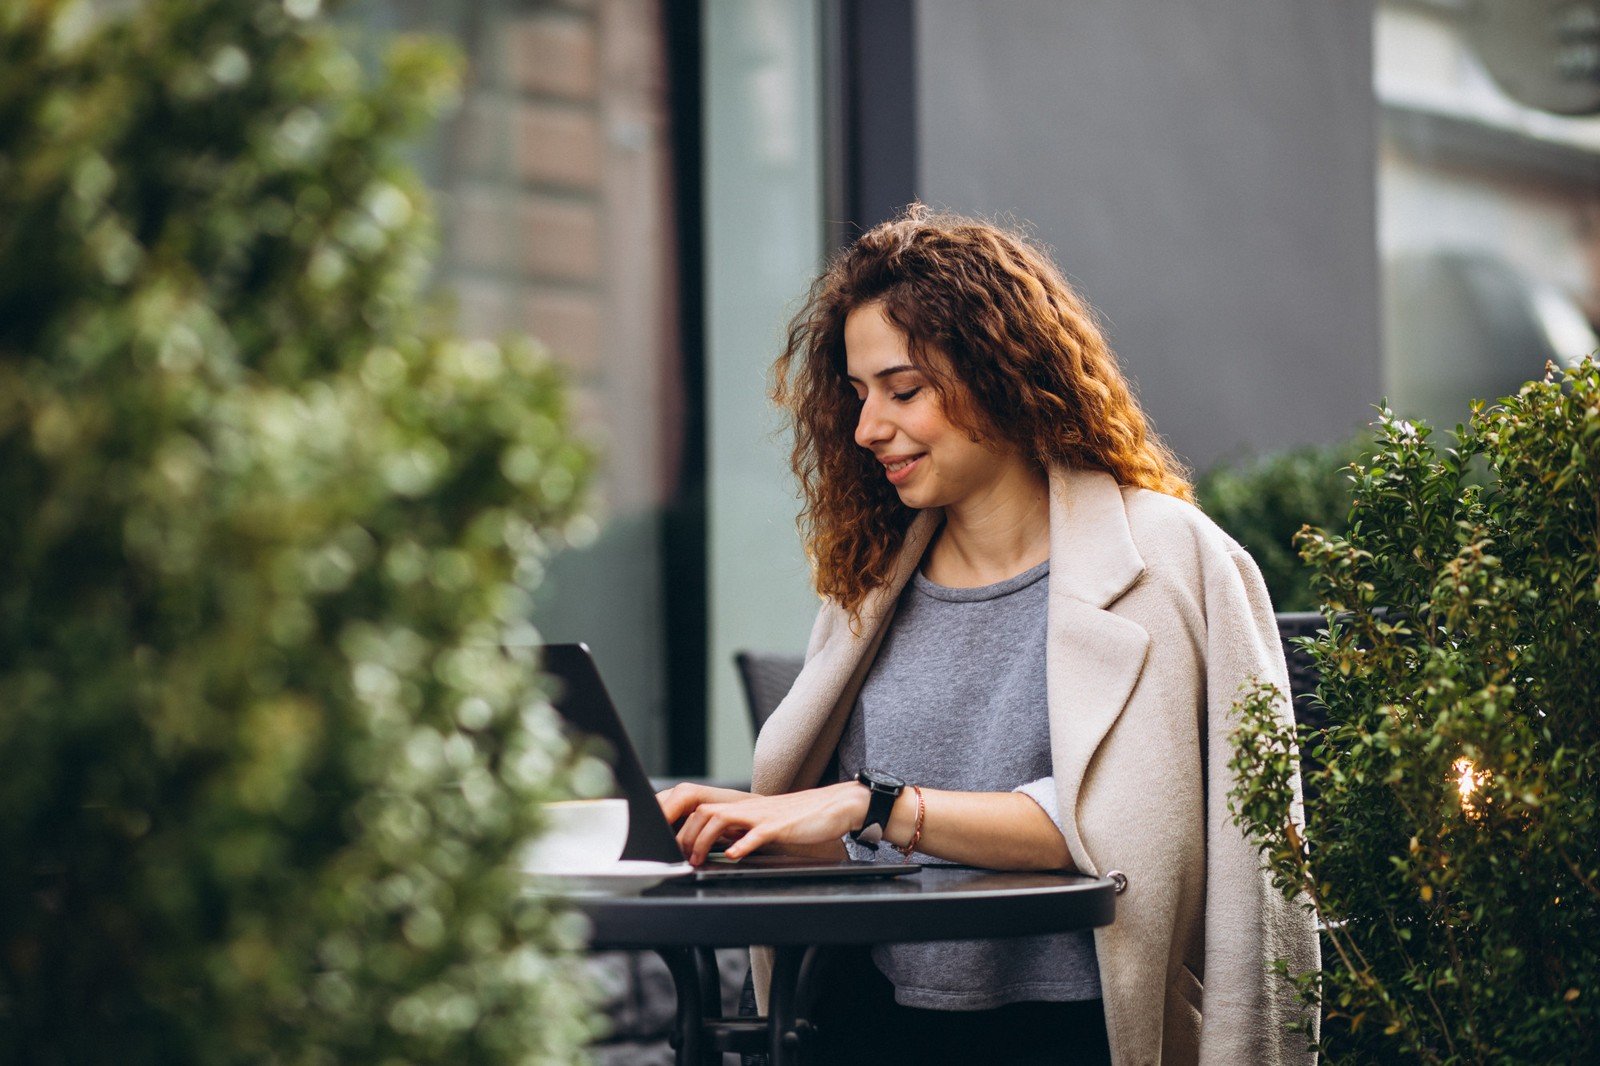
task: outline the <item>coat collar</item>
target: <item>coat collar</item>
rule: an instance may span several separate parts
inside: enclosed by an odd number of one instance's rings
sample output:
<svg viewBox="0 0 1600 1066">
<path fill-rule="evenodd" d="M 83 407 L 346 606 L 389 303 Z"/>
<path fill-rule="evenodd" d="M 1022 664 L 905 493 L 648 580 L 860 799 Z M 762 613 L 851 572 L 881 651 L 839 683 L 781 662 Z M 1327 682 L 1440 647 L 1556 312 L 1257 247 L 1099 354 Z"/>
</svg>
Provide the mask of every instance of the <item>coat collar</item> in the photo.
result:
<svg viewBox="0 0 1600 1066">
<path fill-rule="evenodd" d="M 1056 467 L 1050 471 L 1050 530 L 1051 552 L 1050 582 L 1054 593 L 1079 600 L 1095 608 L 1105 608 L 1127 591 L 1146 569 L 1133 541 L 1121 490 L 1109 473 Z"/>
<path fill-rule="evenodd" d="M 1142 627 L 1105 610 L 1135 584 L 1146 568 L 1132 539 L 1120 486 L 1105 472 L 1052 467 L 1049 474 L 1051 559 L 1046 676 L 1051 725 L 1051 747 L 1064 833 L 1079 868 L 1092 873 L 1096 869 L 1071 816 L 1093 753 L 1122 711 L 1142 669 L 1150 637 Z M 944 516 L 938 511 L 925 511 L 912 521 L 888 583 L 867 596 L 857 627 L 850 626 L 847 613 L 834 604 L 825 605 L 811 653 L 789 695 L 774 712 L 758 738 L 753 775 L 754 791 L 771 794 L 814 785 L 831 755 L 902 590 L 916 569 Z"/>
<path fill-rule="evenodd" d="M 1055 466 L 1049 470 L 1050 578 L 1053 594 L 1075 599 L 1096 608 L 1104 608 L 1121 596 L 1144 573 L 1145 565 L 1133 542 L 1121 489 L 1109 473 Z M 921 511 L 912 522 L 888 582 L 868 596 L 862 610 L 860 630 L 870 636 L 888 617 L 943 520 L 942 509 Z"/>
</svg>

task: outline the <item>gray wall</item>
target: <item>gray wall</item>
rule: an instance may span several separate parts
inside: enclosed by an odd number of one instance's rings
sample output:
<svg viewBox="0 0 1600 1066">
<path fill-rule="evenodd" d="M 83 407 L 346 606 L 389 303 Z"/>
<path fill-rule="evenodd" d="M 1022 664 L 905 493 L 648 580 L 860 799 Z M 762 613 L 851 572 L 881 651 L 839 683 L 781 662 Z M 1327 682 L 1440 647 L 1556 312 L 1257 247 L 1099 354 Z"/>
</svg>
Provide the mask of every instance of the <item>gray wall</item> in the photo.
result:
<svg viewBox="0 0 1600 1066">
<path fill-rule="evenodd" d="M 1371 6 L 1360 0 L 1079 0 L 1010 0 L 1003 4 L 918 0 L 916 26 L 920 198 L 965 213 L 1014 215 L 1053 248 L 1064 270 L 1104 317 L 1114 346 L 1163 436 L 1197 468 L 1241 451 L 1341 438 L 1365 421 L 1381 390 L 1375 215 L 1375 108 L 1371 83 Z"/>
</svg>

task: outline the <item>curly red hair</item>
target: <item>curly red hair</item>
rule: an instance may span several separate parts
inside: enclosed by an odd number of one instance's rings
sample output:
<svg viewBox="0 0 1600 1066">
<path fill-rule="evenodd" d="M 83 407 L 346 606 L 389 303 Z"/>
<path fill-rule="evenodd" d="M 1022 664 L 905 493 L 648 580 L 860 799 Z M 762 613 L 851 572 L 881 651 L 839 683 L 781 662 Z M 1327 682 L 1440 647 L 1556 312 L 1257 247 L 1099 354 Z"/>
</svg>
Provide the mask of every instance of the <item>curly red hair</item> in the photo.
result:
<svg viewBox="0 0 1600 1066">
<path fill-rule="evenodd" d="M 867 593 L 886 582 L 915 510 L 902 504 L 870 452 L 853 442 L 861 403 L 847 379 L 844 327 L 849 312 L 876 301 L 908 342 L 910 361 L 927 376 L 951 421 L 981 440 L 1002 440 L 1039 463 L 1103 470 L 1119 481 L 1192 501 L 1193 491 L 1181 461 L 1155 436 L 1087 304 L 1077 295 L 1045 252 L 1024 237 L 995 225 L 912 205 L 900 217 L 868 230 L 834 260 L 810 288 L 806 303 L 790 323 L 785 349 L 773 366 L 773 399 L 789 413 L 794 435 L 791 463 L 805 497 L 800 523 L 818 592 L 856 615 Z"/>
</svg>

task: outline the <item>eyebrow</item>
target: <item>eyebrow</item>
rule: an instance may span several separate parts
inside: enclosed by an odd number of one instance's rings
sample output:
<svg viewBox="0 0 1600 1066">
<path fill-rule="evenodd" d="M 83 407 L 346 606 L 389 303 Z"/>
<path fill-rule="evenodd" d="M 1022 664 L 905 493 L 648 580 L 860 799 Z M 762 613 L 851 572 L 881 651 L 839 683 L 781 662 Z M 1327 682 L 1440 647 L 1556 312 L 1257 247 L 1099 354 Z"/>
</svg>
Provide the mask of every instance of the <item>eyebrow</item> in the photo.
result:
<svg viewBox="0 0 1600 1066">
<path fill-rule="evenodd" d="M 920 371 L 917 367 L 908 363 L 893 366 L 882 370 L 874 374 L 873 378 L 879 380 L 901 373 L 909 371 Z M 861 380 L 853 375 L 847 374 L 847 380 L 855 382 Z"/>
</svg>

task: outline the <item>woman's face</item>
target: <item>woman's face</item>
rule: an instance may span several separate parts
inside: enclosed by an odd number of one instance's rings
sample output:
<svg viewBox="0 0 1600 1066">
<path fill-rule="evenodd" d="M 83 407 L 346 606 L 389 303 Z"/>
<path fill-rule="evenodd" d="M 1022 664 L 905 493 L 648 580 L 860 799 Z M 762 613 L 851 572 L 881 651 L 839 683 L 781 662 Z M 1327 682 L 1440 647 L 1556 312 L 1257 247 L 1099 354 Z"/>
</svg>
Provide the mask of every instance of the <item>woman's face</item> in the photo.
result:
<svg viewBox="0 0 1600 1066">
<path fill-rule="evenodd" d="M 948 421 L 939 397 L 921 371 L 912 366 L 907 338 L 887 319 L 880 301 L 861 306 L 847 316 L 844 333 L 848 377 L 862 403 L 855 434 L 855 443 L 871 452 L 882 466 L 883 474 L 907 506 L 918 509 L 955 506 L 994 486 L 1006 466 L 1018 461 L 1015 456 L 973 440 L 967 432 Z"/>
</svg>

